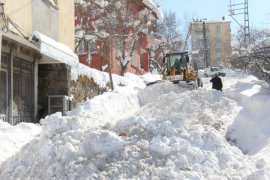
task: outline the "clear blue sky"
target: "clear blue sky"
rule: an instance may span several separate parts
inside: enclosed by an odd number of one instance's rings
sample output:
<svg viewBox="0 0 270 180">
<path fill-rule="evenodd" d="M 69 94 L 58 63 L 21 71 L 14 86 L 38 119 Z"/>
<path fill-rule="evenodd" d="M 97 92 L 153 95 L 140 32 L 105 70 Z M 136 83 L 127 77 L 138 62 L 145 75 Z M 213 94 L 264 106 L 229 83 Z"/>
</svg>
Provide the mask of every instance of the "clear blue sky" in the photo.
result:
<svg viewBox="0 0 270 180">
<path fill-rule="evenodd" d="M 229 15 L 228 7 L 230 0 L 159 0 L 160 7 L 162 11 L 172 11 L 176 13 L 178 19 L 184 23 L 185 19 L 191 19 L 196 18 L 200 19 L 205 18 L 209 20 L 221 20 L 221 16 L 225 16 L 225 19 L 231 21 L 231 27 L 233 32 L 240 27 Z M 248 4 L 249 6 L 249 13 L 250 27 L 257 28 L 266 28 L 270 29 L 270 0 L 249 0 Z M 238 15 L 234 16 L 241 25 L 245 24 L 243 19 L 244 15 Z M 232 0 L 233 3 L 243 3 L 245 0 Z"/>
</svg>

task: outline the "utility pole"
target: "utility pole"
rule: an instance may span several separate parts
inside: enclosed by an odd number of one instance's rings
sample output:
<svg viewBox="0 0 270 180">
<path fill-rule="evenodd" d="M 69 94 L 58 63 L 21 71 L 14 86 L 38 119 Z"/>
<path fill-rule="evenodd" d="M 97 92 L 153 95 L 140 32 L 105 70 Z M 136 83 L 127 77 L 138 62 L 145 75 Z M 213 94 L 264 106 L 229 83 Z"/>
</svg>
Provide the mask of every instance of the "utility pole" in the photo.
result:
<svg viewBox="0 0 270 180">
<path fill-rule="evenodd" d="M 207 44 L 206 29 L 205 22 L 204 19 L 202 25 L 203 23 L 203 35 L 204 49 L 204 54 L 205 66 L 208 67 L 209 66 L 208 61 L 208 49 Z"/>
<path fill-rule="evenodd" d="M 193 18 L 193 22 L 197 23 L 201 23 L 202 25 L 202 31 L 199 32 L 202 33 L 203 37 L 202 42 L 203 40 L 203 47 L 200 47 L 200 48 L 203 52 L 203 57 L 204 57 L 203 61 L 204 63 L 204 67 L 208 67 L 209 66 L 208 53 L 208 49 L 207 34 L 207 30 L 205 22 L 206 19 L 204 18 L 205 19 L 201 19 L 197 20 L 199 19 L 194 20 Z"/>
<path fill-rule="evenodd" d="M 235 20 L 237 24 L 239 24 L 242 29 L 243 29 L 244 33 L 244 44 L 246 48 L 247 48 L 250 43 L 250 36 L 249 19 L 248 4 L 248 0 L 244 0 L 244 2 L 243 3 L 235 4 L 232 3 L 232 0 L 230 0 L 229 10 L 230 14 L 231 17 Z M 234 16 L 244 14 L 244 25 L 240 24 L 234 17 Z"/>
</svg>

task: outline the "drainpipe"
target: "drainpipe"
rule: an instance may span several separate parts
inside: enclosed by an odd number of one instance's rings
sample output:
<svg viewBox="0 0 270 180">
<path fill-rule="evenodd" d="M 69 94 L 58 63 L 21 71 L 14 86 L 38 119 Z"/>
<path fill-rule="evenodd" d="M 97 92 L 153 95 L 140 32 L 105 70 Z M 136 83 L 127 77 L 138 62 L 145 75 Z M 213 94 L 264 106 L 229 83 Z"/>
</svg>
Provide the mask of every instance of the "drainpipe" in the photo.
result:
<svg viewBox="0 0 270 180">
<path fill-rule="evenodd" d="M 13 124 L 14 126 L 13 115 L 13 65 L 14 55 L 15 57 L 14 52 L 14 50 L 11 46 L 10 55 L 10 61 L 11 59 L 10 64 L 11 69 L 10 76 L 10 85 L 11 89 L 10 94 L 10 109 L 9 114 L 12 126 Z"/>
<path fill-rule="evenodd" d="M 2 48 L 2 32 L 0 30 L 0 53 L 1 51 L 0 58 L 0 72 L 1 70 L 1 62 Z"/>
<path fill-rule="evenodd" d="M 33 114 L 34 118 L 33 116 L 35 122 L 38 123 L 39 123 L 38 114 L 38 60 L 41 59 L 41 55 L 39 53 L 35 53 L 34 56 L 34 110 Z"/>
<path fill-rule="evenodd" d="M 33 111 L 34 120 L 37 124 L 38 122 L 37 116 L 38 114 L 37 115 L 38 111 L 38 64 L 36 59 L 34 56 L 34 113 Z"/>
</svg>

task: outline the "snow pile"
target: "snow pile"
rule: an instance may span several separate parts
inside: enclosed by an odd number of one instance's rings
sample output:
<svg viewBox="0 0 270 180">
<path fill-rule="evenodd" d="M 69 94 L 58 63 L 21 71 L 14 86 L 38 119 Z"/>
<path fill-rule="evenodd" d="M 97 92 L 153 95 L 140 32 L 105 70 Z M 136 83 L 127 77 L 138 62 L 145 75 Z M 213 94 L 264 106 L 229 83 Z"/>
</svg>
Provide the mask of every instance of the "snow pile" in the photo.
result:
<svg viewBox="0 0 270 180">
<path fill-rule="evenodd" d="M 106 85 L 109 81 L 109 79 L 108 74 L 104 72 L 104 73 L 99 71 L 96 69 L 90 68 L 87 66 L 83 64 L 79 63 L 80 64 L 76 67 L 72 67 L 71 70 L 71 80 L 77 81 L 78 77 L 78 76 L 83 75 L 87 76 L 90 80 L 92 78 L 96 84 L 97 84 L 101 87 L 106 87 Z"/>
<path fill-rule="evenodd" d="M 162 81 L 157 81 L 157 83 L 153 84 L 142 90 L 143 93 L 139 93 L 138 96 L 140 103 L 140 105 L 144 105 L 152 101 L 158 100 L 161 95 L 163 94 L 167 94 L 171 92 L 180 93 L 185 91 L 190 90 L 191 86 L 186 85 L 181 82 L 180 81 L 181 85 L 176 85 L 170 82 Z M 150 82 L 152 82 L 151 80 Z M 153 82 L 155 82 L 154 80 Z M 167 102 L 166 104 L 168 104 Z"/>
<path fill-rule="evenodd" d="M 90 68 L 89 67 L 85 65 L 80 63 L 77 67 L 72 67 L 71 70 L 71 80 L 76 81 L 77 81 L 78 77 L 81 76 L 86 76 L 90 79 L 93 79 L 96 84 L 101 88 L 105 88 L 107 86 L 105 85 L 109 83 L 109 74 L 105 72 L 102 72 L 96 69 Z M 157 79 L 157 77 L 154 77 L 150 78 L 149 75 L 143 75 L 140 79 L 138 76 L 131 73 L 126 73 L 124 77 L 123 76 L 119 76 L 115 74 L 112 74 L 113 82 L 116 89 L 120 86 L 127 86 L 132 92 L 132 90 L 136 85 L 140 88 L 144 88 L 145 86 L 145 81 L 148 79 Z"/>
<path fill-rule="evenodd" d="M 156 179 L 208 179 L 249 177 L 253 176 L 258 177 L 255 166 L 249 158 L 243 155 L 239 149 L 230 145 L 222 135 L 226 130 L 227 124 L 236 116 L 240 109 L 238 105 L 233 101 L 212 90 L 186 91 L 186 87 L 174 93 L 172 87 L 164 87 L 164 93 L 157 94 L 157 101 L 150 96 L 158 89 L 139 91 L 139 96 L 145 97 L 144 105 L 140 109 L 138 97 L 134 94 L 110 92 L 87 101 L 82 107 L 70 112 L 69 116 L 63 117 L 59 113 L 49 116 L 42 121 L 42 130 L 40 136 L 22 148 L 20 152 L 2 164 L 0 172 L 0 179 L 34 178 L 41 179 L 109 179 L 113 177 L 117 179 Z M 124 131 L 127 136 L 117 136 Z"/>
<path fill-rule="evenodd" d="M 80 106 L 72 111 L 68 113 L 68 116 L 73 117 L 79 120 L 81 124 L 80 126 L 86 126 L 89 128 L 93 128 L 99 126 L 106 125 L 104 124 L 109 123 L 113 124 L 121 118 L 128 116 L 133 113 L 139 109 L 138 101 L 137 98 L 134 98 L 135 94 L 124 94 L 124 92 L 121 96 L 119 93 L 106 93 L 102 96 L 98 96 L 88 101 L 83 105 L 85 106 Z"/>
<path fill-rule="evenodd" d="M 242 150 L 244 152 L 253 155 L 257 153 L 261 150 L 268 144 L 270 145 L 270 136 L 269 138 L 270 130 L 270 119 L 269 114 L 270 100 L 269 96 L 270 94 L 268 85 L 264 81 L 260 81 L 253 76 L 248 76 L 244 79 L 240 76 L 236 83 L 234 84 L 233 89 L 228 92 L 227 93 L 229 97 L 236 100 L 243 108 L 232 125 L 230 134 L 230 138 L 233 139 Z M 247 138 L 247 133 L 249 135 Z"/>
<path fill-rule="evenodd" d="M 244 155 L 241 150 L 229 143 L 226 139 L 226 135 L 241 139 L 244 132 L 245 125 L 236 122 L 241 120 L 240 116 L 245 116 L 247 122 L 251 121 L 249 113 L 245 111 L 252 104 L 246 105 L 245 97 L 252 98 L 264 92 L 265 87 L 251 76 L 224 77 L 224 93 L 212 90 L 208 78 L 204 79 L 205 88 L 197 90 L 190 90 L 188 86 L 178 85 L 162 82 L 146 87 L 144 83 L 154 80 L 148 74 L 140 78 L 132 74 L 127 73 L 125 77 L 114 77 L 116 81 L 115 91 L 105 93 L 88 101 L 83 105 L 69 112 L 68 116 L 63 116 L 59 113 L 48 116 L 42 121 L 41 131 L 37 137 L 24 146 L 13 156 L 0 165 L 0 179 L 266 179 L 270 177 L 268 165 L 270 161 L 266 155 L 270 145 L 265 146 L 255 157 Z M 266 128 L 260 133 L 265 135 L 264 140 L 270 133 Z M 252 88 L 251 83 L 259 85 L 262 88 Z M 252 127 L 248 125 L 248 133 L 252 134 Z M 267 126 L 267 121 L 258 121 Z M 254 122 L 253 126 L 261 127 Z M 267 111 L 257 111 L 262 114 Z M 253 135 L 244 134 L 249 137 Z M 0 125 L 4 127 L 8 125 Z"/>
<path fill-rule="evenodd" d="M 0 164 L 6 160 L 13 155 L 19 152 L 20 148 L 24 145 L 31 141 L 31 140 L 35 138 L 35 136 L 39 134 L 41 129 L 40 126 L 28 123 L 21 123 L 16 126 L 12 126 L 6 122 L 3 122 L 0 118 L 0 133 L 1 131 L 0 140 L 0 145 L 1 153 L 0 160 Z"/>
</svg>

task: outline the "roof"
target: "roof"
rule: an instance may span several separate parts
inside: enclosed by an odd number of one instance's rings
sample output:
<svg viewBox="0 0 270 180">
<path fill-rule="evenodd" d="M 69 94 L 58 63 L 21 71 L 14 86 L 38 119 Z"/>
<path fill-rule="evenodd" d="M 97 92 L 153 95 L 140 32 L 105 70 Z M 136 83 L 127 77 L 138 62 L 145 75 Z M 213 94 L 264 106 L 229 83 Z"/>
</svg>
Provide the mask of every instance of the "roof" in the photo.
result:
<svg viewBox="0 0 270 180">
<path fill-rule="evenodd" d="M 145 5 L 146 6 L 150 9 L 152 9 L 155 14 L 156 14 L 156 18 L 162 20 L 163 20 L 164 16 L 163 18 L 163 14 L 157 5 L 151 0 L 144 0 L 142 1 Z"/>
<path fill-rule="evenodd" d="M 6 32 L 1 31 L 1 34 L 5 37 L 15 42 L 19 43 L 23 45 L 31 48 L 35 50 L 39 51 L 39 48 L 32 43 L 26 39 L 14 33 L 10 32 L 10 31 L 6 33 Z"/>
<path fill-rule="evenodd" d="M 32 42 L 35 42 L 36 45 L 38 45 L 40 53 L 46 56 L 47 57 L 46 60 L 48 60 L 48 63 L 54 62 L 63 63 L 67 64 L 71 66 L 75 66 L 79 64 L 79 60 L 77 55 L 70 49 L 65 45 L 54 40 L 37 31 L 35 31 L 34 33 L 33 31 L 31 38 Z"/>
<path fill-rule="evenodd" d="M 219 23 L 231 23 L 231 21 L 223 20 L 205 20 L 203 21 L 195 21 L 191 22 L 192 24 L 203 23 L 204 22 L 209 24 L 214 23 L 212 24 Z"/>
<path fill-rule="evenodd" d="M 166 56 L 173 55 L 179 55 L 188 54 L 188 52 L 186 51 L 182 51 L 184 52 L 177 52 L 171 53 L 167 53 Z"/>
</svg>

